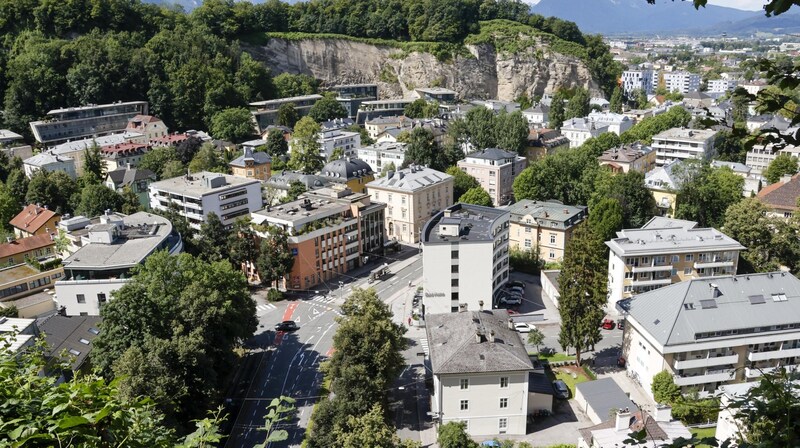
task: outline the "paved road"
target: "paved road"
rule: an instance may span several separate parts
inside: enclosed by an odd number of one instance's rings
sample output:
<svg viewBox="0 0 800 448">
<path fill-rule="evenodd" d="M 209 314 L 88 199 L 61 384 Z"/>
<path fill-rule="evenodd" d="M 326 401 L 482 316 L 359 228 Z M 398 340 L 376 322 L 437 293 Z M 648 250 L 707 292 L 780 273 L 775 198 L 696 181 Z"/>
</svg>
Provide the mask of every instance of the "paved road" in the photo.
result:
<svg viewBox="0 0 800 448">
<path fill-rule="evenodd" d="M 259 430 L 263 425 L 267 406 L 273 398 L 285 395 L 297 399 L 298 417 L 282 427 L 290 433 L 288 442 L 272 443 L 272 447 L 299 446 L 302 441 L 322 379 L 318 364 L 331 354 L 336 326 L 335 318 L 339 315 L 339 307 L 355 287 L 373 287 L 381 298 L 392 305 L 398 323 L 409 312 L 401 298 L 410 297 L 416 285 L 410 289 L 407 283 L 421 277 L 421 259 L 415 250 L 406 249 L 390 258 L 375 260 L 368 266 L 356 271 L 354 276 L 342 276 L 342 287 L 337 287 L 339 283 L 326 285 L 330 289 L 321 289 L 296 295 L 295 299 L 272 304 L 265 301 L 259 294 L 256 298 L 259 327 L 256 335 L 247 343 L 252 352 L 246 358 L 228 395 L 233 422 L 226 447 L 249 447 L 263 442 L 265 433 Z M 368 273 L 382 262 L 389 263 L 391 273 L 381 280 L 370 284 L 366 281 Z M 295 320 L 301 328 L 293 333 L 273 332 L 274 325 L 282 320 Z"/>
</svg>

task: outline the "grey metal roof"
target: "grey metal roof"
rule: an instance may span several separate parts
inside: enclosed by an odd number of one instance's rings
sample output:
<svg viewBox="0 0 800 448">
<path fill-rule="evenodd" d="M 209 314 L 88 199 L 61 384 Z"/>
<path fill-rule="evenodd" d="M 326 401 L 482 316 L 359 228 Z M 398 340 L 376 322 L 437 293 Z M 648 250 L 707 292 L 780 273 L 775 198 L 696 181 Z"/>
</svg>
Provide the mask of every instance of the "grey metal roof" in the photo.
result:
<svg viewBox="0 0 800 448">
<path fill-rule="evenodd" d="M 554 395 L 553 386 L 546 374 L 542 371 L 534 371 L 529 373 L 528 390 L 529 393 L 535 393 L 547 395 Z"/>
<path fill-rule="evenodd" d="M 364 161 L 357 158 L 348 157 L 341 159 L 335 160 L 328 163 L 320 170 L 320 175 L 338 180 L 350 180 L 350 179 L 363 177 L 374 174 L 372 168 Z"/>
<path fill-rule="evenodd" d="M 528 215 L 532 216 L 541 225 L 546 225 L 551 226 L 552 222 L 558 223 L 557 228 L 564 228 L 579 223 L 586 214 L 587 206 L 568 206 L 556 200 L 542 201 L 537 201 L 525 199 L 508 206 L 507 209 L 511 214 L 511 220 L 517 222 L 521 221 Z"/>
<path fill-rule="evenodd" d="M 131 185 L 132 183 L 140 180 L 149 179 L 155 180 L 156 178 L 155 173 L 147 169 L 143 169 L 133 168 L 129 169 L 125 168 L 120 168 L 108 172 L 107 175 L 117 188 Z"/>
<path fill-rule="evenodd" d="M 800 326 L 800 281 L 790 273 L 763 273 L 746 275 L 700 278 L 686 281 L 634 296 L 629 304 L 629 318 L 634 320 L 659 343 L 665 346 L 693 343 L 699 340 L 714 339 L 741 338 L 743 334 L 755 333 L 754 329 L 759 327 L 758 334 L 768 333 L 770 327 L 789 325 Z M 786 330 L 777 328 L 773 331 Z"/>
<path fill-rule="evenodd" d="M 593 409 L 596 415 L 603 419 L 607 418 L 611 409 L 628 409 L 632 410 L 636 409 L 634 404 L 616 382 L 613 378 L 604 378 L 581 383 L 576 385 L 576 394 L 579 391 L 586 401 L 589 407 Z"/>
<path fill-rule="evenodd" d="M 265 184 L 270 187 L 285 190 L 289 188 L 292 182 L 298 181 L 304 184 L 307 190 L 322 188 L 330 184 L 330 180 L 321 176 L 287 171 L 283 171 L 279 174 L 273 175 L 267 180 Z"/>
<path fill-rule="evenodd" d="M 467 160 L 468 159 L 496 160 L 515 159 L 518 155 L 518 154 L 497 148 L 486 148 L 486 149 L 478 151 L 473 152 L 466 155 Z"/>
<path fill-rule="evenodd" d="M 423 237 L 423 243 L 427 244 L 446 243 L 453 241 L 491 241 L 495 238 L 492 232 L 492 227 L 495 222 L 508 216 L 507 210 L 462 203 L 457 203 L 438 213 L 425 223 L 422 233 Z M 460 231 L 458 236 L 449 236 L 440 234 L 440 224 L 460 225 Z M 446 211 L 450 211 L 450 217 L 445 216 Z"/>
<path fill-rule="evenodd" d="M 518 333 L 509 327 L 509 318 L 506 310 L 487 310 L 428 315 L 426 319 L 426 329 L 430 351 L 432 369 L 434 374 L 482 373 L 491 372 L 532 371 L 533 367 L 526 349 Z M 475 334 L 480 331 L 484 335 L 480 342 Z M 487 337 L 494 331 L 494 342 L 490 342 Z"/>
<path fill-rule="evenodd" d="M 397 171 L 391 176 L 386 176 L 375 180 L 367 184 L 367 188 L 374 188 L 400 191 L 413 192 L 440 183 L 450 181 L 451 183 L 454 178 L 450 175 L 427 167 L 413 166 L 408 168 Z"/>
<path fill-rule="evenodd" d="M 728 167 L 733 171 L 737 173 L 741 173 L 746 174 L 750 173 L 751 168 L 744 164 L 736 162 L 718 161 L 716 160 L 711 162 L 711 165 L 716 168 L 724 167 Z"/>
<path fill-rule="evenodd" d="M 624 256 L 681 253 L 696 251 L 736 251 L 747 249 L 732 238 L 713 228 L 697 228 L 695 222 L 661 217 L 652 219 L 640 229 L 625 229 L 617 232 L 617 237 L 605 243 L 618 256 Z"/>
<path fill-rule="evenodd" d="M 39 324 L 40 331 L 45 334 L 45 339 L 49 350 L 47 354 L 48 358 L 59 357 L 64 351 L 66 356 L 75 358 L 71 365 L 73 370 L 77 370 L 82 365 L 92 348 L 92 343 L 99 333 L 97 334 L 89 329 L 99 330 L 99 325 L 102 319 L 98 316 L 74 316 L 68 317 L 55 314 Z"/>
<path fill-rule="evenodd" d="M 252 151 L 252 147 L 246 147 L 242 156 L 238 157 L 229 163 L 229 165 L 237 167 L 246 167 L 246 161 L 251 160 L 256 164 L 260 165 L 265 164 L 271 162 L 271 158 L 268 153 L 261 151 Z"/>
</svg>

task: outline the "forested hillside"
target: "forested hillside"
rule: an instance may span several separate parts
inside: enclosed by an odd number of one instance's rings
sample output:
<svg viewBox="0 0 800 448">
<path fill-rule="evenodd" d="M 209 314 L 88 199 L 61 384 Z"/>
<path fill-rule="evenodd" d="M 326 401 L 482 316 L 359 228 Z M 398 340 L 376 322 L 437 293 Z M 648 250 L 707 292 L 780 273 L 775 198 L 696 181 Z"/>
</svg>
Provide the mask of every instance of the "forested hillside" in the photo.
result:
<svg viewBox="0 0 800 448">
<path fill-rule="evenodd" d="M 597 36 L 586 36 L 571 22 L 529 14 L 527 4 L 512 0 L 387 0 L 316 0 L 292 5 L 276 0 L 257 5 L 229 0 L 209 0 L 190 14 L 134 0 L 0 0 L 0 95 L 4 103 L 0 126 L 28 134 L 28 122 L 42 117 L 48 110 L 65 106 L 138 99 L 149 100 L 152 114 L 162 117 L 172 129 L 208 128 L 213 114 L 226 108 L 246 105 L 249 101 L 272 98 L 276 95 L 269 70 L 240 49 L 239 41 L 266 32 L 338 33 L 351 36 L 410 41 L 449 42 L 459 46 L 469 34 L 479 34 L 481 20 L 504 19 L 517 21 L 586 48 L 588 66 L 608 95 L 620 69 L 612 60 L 607 48 Z"/>
</svg>

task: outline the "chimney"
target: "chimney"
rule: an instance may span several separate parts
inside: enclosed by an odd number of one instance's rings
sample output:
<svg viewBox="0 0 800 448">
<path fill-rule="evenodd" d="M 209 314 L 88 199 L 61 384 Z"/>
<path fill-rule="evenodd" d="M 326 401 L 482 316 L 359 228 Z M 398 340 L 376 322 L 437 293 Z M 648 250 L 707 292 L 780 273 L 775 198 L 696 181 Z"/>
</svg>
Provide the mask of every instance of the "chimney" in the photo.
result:
<svg viewBox="0 0 800 448">
<path fill-rule="evenodd" d="M 482 343 L 484 339 L 483 340 L 483 335 L 479 330 L 475 332 L 476 343 Z"/>
<path fill-rule="evenodd" d="M 507 324 L 509 329 L 511 330 L 515 330 L 514 322 L 513 319 L 508 319 Z"/>
<path fill-rule="evenodd" d="M 615 430 L 618 431 L 628 430 L 630 427 L 630 421 L 631 415 L 628 408 L 623 409 L 625 410 L 620 410 L 617 412 L 615 424 Z"/>
<path fill-rule="evenodd" d="M 671 410 L 671 406 L 664 404 L 657 404 L 655 408 L 654 419 L 658 422 L 670 422 L 672 419 Z"/>
<path fill-rule="evenodd" d="M 483 311 L 484 302 L 483 300 L 479 300 L 479 310 L 482 311 Z"/>
<path fill-rule="evenodd" d="M 495 332 L 494 330 L 490 330 L 488 334 L 488 342 L 490 342 L 494 343 L 495 341 Z"/>
</svg>

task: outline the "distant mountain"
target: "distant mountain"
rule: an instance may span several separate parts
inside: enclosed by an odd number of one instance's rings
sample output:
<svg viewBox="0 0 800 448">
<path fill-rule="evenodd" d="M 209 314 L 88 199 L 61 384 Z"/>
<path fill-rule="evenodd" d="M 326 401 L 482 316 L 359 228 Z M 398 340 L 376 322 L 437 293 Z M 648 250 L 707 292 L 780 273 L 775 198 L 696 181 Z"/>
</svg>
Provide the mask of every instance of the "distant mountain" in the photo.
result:
<svg viewBox="0 0 800 448">
<path fill-rule="evenodd" d="M 658 0 L 656 5 L 648 5 L 645 0 L 542 0 L 530 8 L 533 12 L 547 16 L 553 16 L 576 22 L 582 31 L 591 33 L 612 34 L 661 33 L 672 33 L 691 30 L 702 30 L 755 18 L 764 17 L 763 13 L 710 5 L 696 11 L 691 2 L 664 0 Z"/>
<path fill-rule="evenodd" d="M 698 35 L 718 35 L 724 33 L 731 35 L 751 35 L 758 32 L 766 32 L 776 34 L 800 34 L 800 14 L 791 14 L 787 13 L 778 16 L 768 17 L 762 15 L 734 22 L 727 22 L 719 23 L 710 28 L 700 30 L 696 30 Z"/>
</svg>

